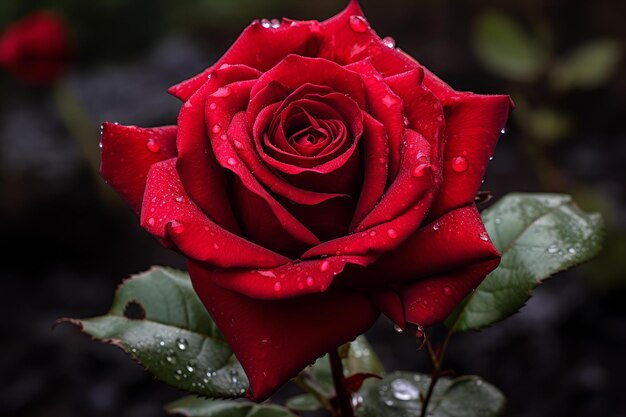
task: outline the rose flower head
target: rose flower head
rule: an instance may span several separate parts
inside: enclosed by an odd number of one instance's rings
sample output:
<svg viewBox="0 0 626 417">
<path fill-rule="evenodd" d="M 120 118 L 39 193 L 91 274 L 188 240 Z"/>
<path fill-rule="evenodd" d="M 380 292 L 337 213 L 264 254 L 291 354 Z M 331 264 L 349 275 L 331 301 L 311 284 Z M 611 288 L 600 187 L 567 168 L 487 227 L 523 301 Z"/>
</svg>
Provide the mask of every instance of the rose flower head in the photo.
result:
<svg viewBox="0 0 626 417">
<path fill-rule="evenodd" d="M 47 85 L 57 80 L 66 70 L 71 51 L 67 30 L 63 19 L 55 13 L 46 11 L 41 11 L 30 15 L 6 28 L 0 36 L 0 66 L 4 68 L 26 84 L 35 85 Z"/>
<path fill-rule="evenodd" d="M 176 126 L 144 128 L 107 123 L 103 124 L 101 176 L 123 196 L 140 215 L 141 226 L 167 246 L 184 254 L 195 290 L 231 346 L 250 379 L 249 398 L 261 401 L 318 357 L 366 331 L 382 312 L 403 329 L 410 323 L 426 326 L 442 321 L 499 263 L 500 255 L 490 241 L 474 202 L 489 160 L 513 105 L 508 96 L 457 92 L 407 54 L 395 48 L 391 38 L 381 39 L 370 27 L 357 2 L 352 0 L 344 11 L 327 21 L 262 20 L 253 22 L 214 66 L 168 90 L 183 102 Z"/>
</svg>

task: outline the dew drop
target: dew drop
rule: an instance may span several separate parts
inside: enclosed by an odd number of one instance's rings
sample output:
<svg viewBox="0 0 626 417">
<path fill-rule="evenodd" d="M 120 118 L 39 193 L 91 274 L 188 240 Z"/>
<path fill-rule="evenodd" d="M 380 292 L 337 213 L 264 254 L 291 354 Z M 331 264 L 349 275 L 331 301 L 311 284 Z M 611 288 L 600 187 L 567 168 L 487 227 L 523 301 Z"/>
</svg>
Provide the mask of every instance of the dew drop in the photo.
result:
<svg viewBox="0 0 626 417">
<path fill-rule="evenodd" d="M 330 262 L 326 260 L 319 265 L 319 269 L 322 273 L 323 272 L 327 271 L 330 267 Z"/>
<path fill-rule="evenodd" d="M 151 218 L 149 218 L 147 222 L 149 226 L 154 226 L 155 224 L 155 220 L 152 216 Z"/>
<path fill-rule="evenodd" d="M 558 252 L 559 250 L 559 248 L 555 245 L 551 245 L 547 248 L 547 252 L 551 254 L 554 254 Z"/>
<path fill-rule="evenodd" d="M 435 223 L 433 226 L 433 230 L 436 231 L 440 230 L 440 225 L 439 223 Z"/>
<path fill-rule="evenodd" d="M 227 134 L 223 134 L 219 137 L 224 141 L 226 141 L 228 139 L 228 135 Z"/>
<path fill-rule="evenodd" d="M 369 232 L 369 236 L 373 237 L 377 235 L 377 234 L 376 230 L 373 230 Z"/>
<path fill-rule="evenodd" d="M 149 151 L 153 153 L 157 153 L 160 149 L 160 145 L 152 138 L 149 138 L 146 143 L 146 146 Z"/>
<path fill-rule="evenodd" d="M 468 163 L 466 158 L 462 156 L 457 156 L 452 159 L 452 167 L 453 171 L 458 172 L 463 172 L 467 170 L 468 168 Z"/>
<path fill-rule="evenodd" d="M 355 32 L 359 33 L 363 33 L 369 29 L 369 24 L 365 17 L 357 15 L 354 15 L 349 17 L 349 25 L 351 29 Z"/>
<path fill-rule="evenodd" d="M 396 239 L 398 236 L 398 234 L 396 230 L 391 228 L 387 230 L 387 235 L 392 239 Z"/>
<path fill-rule="evenodd" d="M 183 201 L 183 196 L 176 196 L 175 199 L 175 201 L 180 203 L 181 202 Z"/>
<path fill-rule="evenodd" d="M 503 135 L 507 133 L 508 131 L 506 127 L 505 127 L 501 129 L 501 134 Z"/>
<path fill-rule="evenodd" d="M 179 234 L 183 232 L 184 230 L 184 225 L 181 223 L 175 220 L 171 222 L 171 228 L 174 233 Z"/>
<path fill-rule="evenodd" d="M 404 331 L 399 325 L 395 324 L 394 325 L 394 331 L 397 333 L 403 333 Z"/>
<path fill-rule="evenodd" d="M 217 97 L 219 98 L 226 97 L 230 96 L 231 92 L 232 92 L 230 87 L 221 87 L 212 94 L 213 97 Z"/>
<path fill-rule="evenodd" d="M 426 169 L 430 166 L 427 164 L 420 164 L 413 169 L 412 174 L 415 177 L 420 177 L 424 176 Z"/>
<path fill-rule="evenodd" d="M 188 343 L 186 339 L 182 338 L 177 338 L 176 341 L 176 346 L 177 346 L 179 350 L 183 351 L 187 349 L 188 345 Z"/>
<path fill-rule="evenodd" d="M 260 20 L 262 21 L 260 22 L 262 27 L 268 29 L 271 27 L 271 22 L 267 19 L 263 18 L 265 19 Z"/>
<path fill-rule="evenodd" d="M 211 131 L 215 134 L 219 133 L 221 130 L 221 126 L 219 124 L 215 124 L 212 128 Z"/>
<path fill-rule="evenodd" d="M 576 254 L 577 252 L 575 248 L 569 248 L 568 251 L 568 253 L 572 254 Z"/>
<path fill-rule="evenodd" d="M 279 19 L 275 18 L 273 18 L 272 20 L 271 18 L 270 24 L 271 28 L 276 29 L 280 27 L 281 26 L 281 22 Z"/>
<path fill-rule="evenodd" d="M 448 286 L 445 286 L 443 290 L 444 294 L 448 296 L 451 296 L 452 294 L 452 288 Z"/>
<path fill-rule="evenodd" d="M 494 220 L 495 224 L 499 224 L 498 225 L 502 223 L 502 219 L 501 218 L 497 218 Z"/>
<path fill-rule="evenodd" d="M 168 363 L 173 364 L 176 362 L 175 356 L 167 354 L 165 358 Z"/>
<path fill-rule="evenodd" d="M 308 287 L 312 287 L 314 285 L 315 281 L 313 277 L 311 276 L 310 276 L 306 278 L 306 284 Z"/>
<path fill-rule="evenodd" d="M 236 158 L 230 157 L 227 161 L 228 165 L 233 166 L 235 166 L 237 163 L 238 162 L 234 159 Z"/>
<path fill-rule="evenodd" d="M 193 373 L 195 369 L 195 364 L 193 362 L 189 361 L 186 365 L 186 368 L 188 372 Z"/>
<path fill-rule="evenodd" d="M 383 37 L 382 41 L 385 46 L 391 49 L 395 47 L 396 44 L 394 38 L 388 36 L 384 38 Z"/>
<path fill-rule="evenodd" d="M 282 286 L 281 282 L 278 281 L 274 283 L 273 290 L 276 292 L 280 292 L 282 287 Z"/>
<path fill-rule="evenodd" d="M 216 110 L 217 106 L 217 103 L 214 102 L 209 105 L 210 110 Z"/>
<path fill-rule="evenodd" d="M 484 241 L 489 241 L 489 237 L 487 233 L 487 232 L 484 231 L 479 233 L 479 238 Z"/>
<path fill-rule="evenodd" d="M 243 149 L 243 144 L 237 140 L 236 139 L 233 143 L 235 147 L 235 148 L 239 149 Z"/>
<path fill-rule="evenodd" d="M 415 400 L 419 398 L 419 392 L 418 388 L 405 379 L 399 378 L 394 380 L 391 384 L 392 395 L 397 399 L 402 401 L 406 401 Z"/>
</svg>

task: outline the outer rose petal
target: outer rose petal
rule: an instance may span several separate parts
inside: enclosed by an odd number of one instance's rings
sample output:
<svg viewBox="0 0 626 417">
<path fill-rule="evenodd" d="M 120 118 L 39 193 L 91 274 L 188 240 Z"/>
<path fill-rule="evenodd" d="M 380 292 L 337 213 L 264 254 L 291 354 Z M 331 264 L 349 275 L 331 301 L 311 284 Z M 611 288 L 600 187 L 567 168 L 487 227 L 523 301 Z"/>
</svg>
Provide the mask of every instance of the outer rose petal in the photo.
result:
<svg viewBox="0 0 626 417">
<path fill-rule="evenodd" d="M 231 47 L 218 62 L 201 73 L 189 79 L 170 88 L 168 92 L 184 101 L 188 100 L 206 81 L 212 71 L 225 64 L 243 64 L 264 71 L 272 67 L 286 56 L 290 54 L 309 56 L 317 49 L 316 40 L 312 34 L 319 24 L 314 21 L 294 21 L 287 19 L 283 19 L 282 25 L 278 28 L 264 28 L 257 19 L 247 27 Z"/>
<path fill-rule="evenodd" d="M 225 268 L 273 267 L 286 263 L 288 259 L 269 250 L 254 244 L 232 233 L 217 225 L 204 214 L 191 200 L 185 192 L 175 167 L 177 161 L 173 158 L 156 164 L 151 167 L 147 182 L 144 202 L 141 214 L 141 225 L 150 233 L 160 238 L 168 239 L 187 257 Z"/>
<path fill-rule="evenodd" d="M 496 268 L 499 263 L 499 259 L 494 259 L 482 263 L 471 265 L 453 272 L 427 278 L 406 286 L 401 291 L 407 321 L 424 326 L 428 326 L 443 321 L 464 298 L 482 282 L 486 275 Z"/>
<path fill-rule="evenodd" d="M 114 188 L 130 205 L 136 212 L 140 212 L 144 193 L 147 176 L 150 168 L 153 164 L 176 156 L 176 150 L 175 143 L 177 130 L 177 126 L 171 126 L 152 128 L 141 128 L 133 126 L 124 126 L 112 123 L 103 123 L 102 128 L 102 136 L 101 141 L 102 147 L 100 172 L 105 181 Z"/>
<path fill-rule="evenodd" d="M 212 282 L 212 272 L 190 260 L 188 267 L 194 288 L 246 371 L 251 386 L 247 396 L 256 401 L 265 400 L 279 387 L 320 356 L 365 332 L 376 320 L 378 313 L 366 295 L 357 292 L 336 290 L 331 290 L 326 293 L 284 300 L 256 300 L 220 287 Z"/>
<path fill-rule="evenodd" d="M 443 158 L 443 183 L 431 210 L 429 217 L 435 218 L 446 212 L 472 203 L 484 176 L 489 159 L 492 155 L 503 128 L 512 109 L 512 102 L 508 96 L 497 95 L 489 96 L 466 93 L 460 93 L 449 98 L 450 104 L 445 105 L 446 117 L 445 148 Z M 467 163 L 467 169 L 458 173 L 453 167 L 453 161 L 457 158 L 464 158 Z"/>
</svg>

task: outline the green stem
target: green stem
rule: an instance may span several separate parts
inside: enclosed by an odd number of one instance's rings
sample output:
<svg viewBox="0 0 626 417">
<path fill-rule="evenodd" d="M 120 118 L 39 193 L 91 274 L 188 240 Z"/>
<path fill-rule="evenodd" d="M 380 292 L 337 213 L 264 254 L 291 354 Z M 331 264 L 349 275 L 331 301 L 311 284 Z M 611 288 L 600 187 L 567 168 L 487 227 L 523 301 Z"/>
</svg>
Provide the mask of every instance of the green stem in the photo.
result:
<svg viewBox="0 0 626 417">
<path fill-rule="evenodd" d="M 329 352 L 330 363 L 336 395 L 336 399 L 339 407 L 337 417 L 354 417 L 354 411 L 351 402 L 351 394 L 346 390 L 344 382 L 345 381 L 342 362 L 338 352 L 335 348 Z"/>
<path fill-rule="evenodd" d="M 335 412 L 331 404 L 328 400 L 324 393 L 321 392 L 321 390 L 314 386 L 313 387 L 312 381 L 307 381 L 303 375 L 300 375 L 292 380 L 297 386 L 307 393 L 314 397 L 323 407 L 323 408 L 332 413 Z"/>
<path fill-rule="evenodd" d="M 455 323 L 450 327 L 442 344 L 438 351 L 435 351 L 429 339 L 427 339 L 427 348 L 432 362 L 433 368 L 431 375 L 431 380 L 426 395 L 423 399 L 420 417 L 425 417 L 427 414 L 428 406 L 433 394 L 436 385 L 443 372 L 442 368 L 443 360 L 445 356 L 451 337 L 454 333 L 454 329 L 456 326 L 456 320 Z"/>
</svg>

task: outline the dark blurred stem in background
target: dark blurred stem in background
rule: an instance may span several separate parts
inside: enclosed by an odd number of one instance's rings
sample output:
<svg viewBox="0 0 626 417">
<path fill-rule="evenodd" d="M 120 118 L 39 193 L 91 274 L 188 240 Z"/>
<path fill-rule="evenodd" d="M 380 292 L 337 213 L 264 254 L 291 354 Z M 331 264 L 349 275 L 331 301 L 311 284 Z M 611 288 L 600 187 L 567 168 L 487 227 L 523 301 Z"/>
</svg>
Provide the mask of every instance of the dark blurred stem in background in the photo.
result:
<svg viewBox="0 0 626 417">
<path fill-rule="evenodd" d="M 98 186 L 100 198 L 105 205 L 112 206 L 118 204 L 120 200 L 116 197 L 111 187 L 109 187 L 100 179 L 99 172 L 100 159 L 98 146 L 99 140 L 99 133 L 94 126 L 98 126 L 86 112 L 83 105 L 67 83 L 59 82 L 55 87 L 52 93 L 53 101 L 60 119 L 63 123 L 68 132 L 69 136 L 73 139 L 80 149 L 93 174 L 94 182 Z"/>
<path fill-rule="evenodd" d="M 339 409 L 339 414 L 336 414 L 337 417 L 354 417 L 354 411 L 352 407 L 351 395 L 346 388 L 342 362 L 338 350 L 330 350 L 329 355 L 332 374 L 336 395 L 336 398 Z"/>
</svg>

